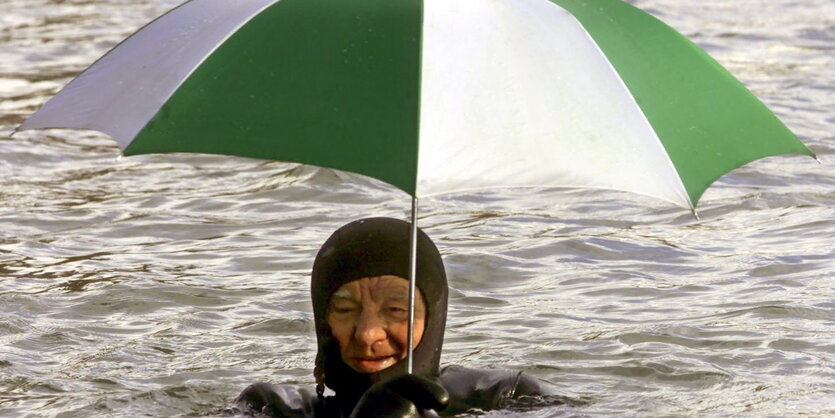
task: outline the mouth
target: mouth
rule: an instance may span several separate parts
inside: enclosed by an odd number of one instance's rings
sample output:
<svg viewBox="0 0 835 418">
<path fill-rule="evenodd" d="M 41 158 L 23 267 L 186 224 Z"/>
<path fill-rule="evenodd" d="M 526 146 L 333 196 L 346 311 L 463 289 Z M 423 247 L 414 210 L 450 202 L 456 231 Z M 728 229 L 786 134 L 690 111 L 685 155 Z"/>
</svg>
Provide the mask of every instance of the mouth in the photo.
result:
<svg viewBox="0 0 835 418">
<path fill-rule="evenodd" d="M 356 357 L 352 358 L 352 361 L 354 368 L 361 372 L 370 373 L 379 371 L 389 367 L 397 362 L 398 358 L 394 355 L 390 355 L 388 356 L 364 357 Z"/>
</svg>

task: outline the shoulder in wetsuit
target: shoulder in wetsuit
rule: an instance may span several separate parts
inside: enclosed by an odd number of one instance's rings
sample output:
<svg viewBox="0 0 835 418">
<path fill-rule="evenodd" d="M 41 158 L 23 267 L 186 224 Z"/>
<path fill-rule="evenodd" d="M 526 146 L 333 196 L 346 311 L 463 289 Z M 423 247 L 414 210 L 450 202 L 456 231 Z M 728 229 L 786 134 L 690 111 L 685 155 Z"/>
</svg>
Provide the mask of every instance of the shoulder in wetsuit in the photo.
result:
<svg viewBox="0 0 835 418">
<path fill-rule="evenodd" d="M 503 370 L 479 370 L 457 366 L 446 366 L 441 371 L 440 382 L 449 394 L 448 406 L 438 413 L 443 416 L 453 415 L 473 410 L 485 411 L 527 406 L 526 400 L 532 398 L 544 399 L 550 396 L 542 387 L 537 380 L 519 371 Z M 313 387 L 299 387 L 258 383 L 247 388 L 235 401 L 236 412 L 249 413 L 258 413 L 274 417 L 335 417 L 344 416 L 335 397 L 318 397 Z M 547 400 L 550 405 L 557 405 L 562 402 L 552 399 Z"/>
</svg>

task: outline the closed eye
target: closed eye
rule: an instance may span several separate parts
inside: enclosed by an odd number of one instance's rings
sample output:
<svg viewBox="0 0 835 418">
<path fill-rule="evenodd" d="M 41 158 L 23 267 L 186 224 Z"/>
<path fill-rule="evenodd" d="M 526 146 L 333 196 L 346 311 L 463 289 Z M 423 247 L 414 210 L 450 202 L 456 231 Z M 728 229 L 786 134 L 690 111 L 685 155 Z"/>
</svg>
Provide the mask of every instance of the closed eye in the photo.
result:
<svg viewBox="0 0 835 418">
<path fill-rule="evenodd" d="M 408 316 L 408 309 L 404 307 L 398 306 L 390 306 L 385 308 L 386 313 L 393 318 L 400 320 L 406 320 Z"/>
<path fill-rule="evenodd" d="M 355 311 L 355 307 L 332 307 L 331 310 L 333 313 L 342 314 L 349 313 Z"/>
<path fill-rule="evenodd" d="M 345 298 L 336 298 L 332 300 L 328 309 L 330 313 L 341 315 L 348 314 L 358 311 L 360 309 L 359 305 L 355 302 L 349 299 Z"/>
</svg>

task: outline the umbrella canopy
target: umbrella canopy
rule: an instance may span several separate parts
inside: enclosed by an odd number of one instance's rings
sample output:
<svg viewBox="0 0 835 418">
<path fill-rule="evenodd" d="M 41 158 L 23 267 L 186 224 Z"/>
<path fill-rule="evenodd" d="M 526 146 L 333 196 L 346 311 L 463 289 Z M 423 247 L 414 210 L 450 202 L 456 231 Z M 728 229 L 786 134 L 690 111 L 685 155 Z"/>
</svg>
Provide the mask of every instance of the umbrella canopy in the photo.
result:
<svg viewBox="0 0 835 418">
<path fill-rule="evenodd" d="M 74 128 L 99 130 L 115 138 L 125 155 L 178 152 L 226 154 L 312 164 L 364 174 L 389 183 L 416 197 L 475 188 L 542 185 L 610 188 L 653 196 L 693 209 L 706 188 L 724 173 L 756 159 L 783 153 L 812 154 L 755 96 L 703 51 L 659 20 L 620 0 L 191 0 L 167 13 L 125 40 L 63 89 L 19 128 Z"/>
</svg>

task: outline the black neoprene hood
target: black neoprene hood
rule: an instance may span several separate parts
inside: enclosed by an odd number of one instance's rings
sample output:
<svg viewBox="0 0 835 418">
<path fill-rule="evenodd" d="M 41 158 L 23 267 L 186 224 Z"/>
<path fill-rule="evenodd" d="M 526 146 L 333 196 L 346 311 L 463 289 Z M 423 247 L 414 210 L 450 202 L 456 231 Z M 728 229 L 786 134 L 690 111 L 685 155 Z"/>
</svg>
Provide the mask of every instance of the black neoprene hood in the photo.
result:
<svg viewBox="0 0 835 418">
<path fill-rule="evenodd" d="M 355 371 L 342 361 L 337 340 L 332 336 L 327 320 L 327 311 L 331 295 L 344 284 L 361 278 L 385 275 L 394 275 L 404 278 L 408 277 L 410 223 L 390 218 L 368 218 L 349 223 L 335 231 L 321 248 L 315 260 L 312 273 L 311 290 L 318 345 L 315 374 L 318 383 L 323 383 L 335 392 L 345 406 L 351 405 L 374 383 L 406 372 L 405 359 L 380 372 L 368 374 Z M 426 300 L 426 321 L 423 335 L 413 357 L 413 373 L 429 377 L 438 377 L 439 365 L 447 312 L 448 287 L 442 259 L 438 250 L 429 237 L 419 229 L 417 248 L 417 285 Z"/>
</svg>

